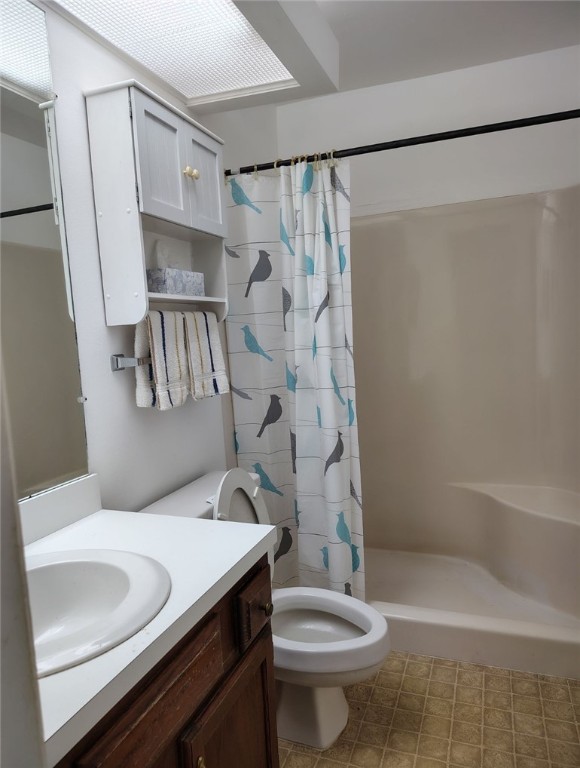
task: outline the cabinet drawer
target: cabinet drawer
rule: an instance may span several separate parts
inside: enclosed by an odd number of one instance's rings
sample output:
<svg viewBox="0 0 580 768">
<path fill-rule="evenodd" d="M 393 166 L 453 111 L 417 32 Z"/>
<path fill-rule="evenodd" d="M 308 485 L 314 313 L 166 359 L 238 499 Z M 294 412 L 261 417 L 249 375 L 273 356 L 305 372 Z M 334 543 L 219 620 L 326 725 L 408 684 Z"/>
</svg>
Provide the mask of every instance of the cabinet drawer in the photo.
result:
<svg viewBox="0 0 580 768">
<path fill-rule="evenodd" d="M 175 737 L 223 674 L 223 665 L 220 620 L 218 615 L 214 615 L 205 625 L 182 649 L 135 703 L 129 705 L 115 725 L 87 752 L 75 763 L 81 768 L 146 768 L 154 763 L 168 743 Z"/>
<path fill-rule="evenodd" d="M 255 575 L 243 590 L 239 591 L 236 602 L 238 626 L 237 627 L 239 648 L 243 652 L 269 621 L 272 611 L 270 570 L 267 565 Z"/>
</svg>

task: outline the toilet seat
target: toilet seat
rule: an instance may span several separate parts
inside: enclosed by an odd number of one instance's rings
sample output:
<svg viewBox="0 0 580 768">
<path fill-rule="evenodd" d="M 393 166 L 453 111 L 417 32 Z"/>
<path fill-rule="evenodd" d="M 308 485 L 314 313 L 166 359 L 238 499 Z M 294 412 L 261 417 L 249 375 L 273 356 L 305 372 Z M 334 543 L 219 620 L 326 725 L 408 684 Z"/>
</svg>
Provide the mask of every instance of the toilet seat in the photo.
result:
<svg viewBox="0 0 580 768">
<path fill-rule="evenodd" d="M 329 614 L 329 622 L 335 616 L 350 623 L 361 631 L 361 635 L 334 641 L 313 642 L 290 639 L 277 634 L 273 626 L 275 640 L 275 666 L 290 670 L 315 673 L 346 672 L 360 668 L 362 658 L 366 668 L 383 662 L 389 647 L 387 625 L 383 617 L 371 607 L 361 601 L 341 593 L 319 588 L 291 587 L 292 588 L 274 590 L 272 600 L 274 607 L 273 625 L 277 614 L 292 610 L 311 611 L 315 613 L 323 612 Z"/>
<path fill-rule="evenodd" d="M 213 519 L 218 520 L 229 520 L 235 522 L 266 524 L 271 524 L 265 503 L 261 495 L 259 487 L 247 472 L 239 468 L 235 468 L 226 472 L 223 476 L 216 492 L 213 508 Z M 243 495 L 238 499 L 242 504 L 232 504 L 232 500 L 237 491 Z"/>
</svg>

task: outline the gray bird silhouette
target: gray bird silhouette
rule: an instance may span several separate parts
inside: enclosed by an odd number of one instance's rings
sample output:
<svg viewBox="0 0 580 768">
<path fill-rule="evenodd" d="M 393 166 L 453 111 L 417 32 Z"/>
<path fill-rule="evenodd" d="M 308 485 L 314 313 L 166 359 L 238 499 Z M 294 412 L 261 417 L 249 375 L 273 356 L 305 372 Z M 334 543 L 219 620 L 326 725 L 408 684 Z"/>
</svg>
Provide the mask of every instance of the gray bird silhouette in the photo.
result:
<svg viewBox="0 0 580 768">
<path fill-rule="evenodd" d="M 264 250 L 259 250 L 259 258 L 250 275 L 245 294 L 246 299 L 248 297 L 251 287 L 254 282 L 262 282 L 268 279 L 272 272 L 272 267 L 270 261 L 270 254 Z"/>
<path fill-rule="evenodd" d="M 267 426 L 278 421 L 282 414 L 282 408 L 280 402 L 280 397 L 276 395 L 270 395 L 270 403 L 268 409 L 257 436 L 259 438 L 261 437 L 264 430 Z"/>
<path fill-rule="evenodd" d="M 358 496 L 355 488 L 351 479 L 350 484 L 350 494 L 351 496 L 355 501 L 361 510 L 362 510 L 362 505 L 359 496 Z"/>
<path fill-rule="evenodd" d="M 230 383 L 230 388 L 232 392 L 241 398 L 247 400 L 252 400 L 252 397 L 246 392 L 237 388 Z"/>
<path fill-rule="evenodd" d="M 347 336 L 345 334 L 345 347 L 348 353 L 350 354 L 351 358 L 353 358 L 353 354 L 352 349 L 349 343 Z"/>
<path fill-rule="evenodd" d="M 290 293 L 282 286 L 282 297 L 283 319 L 283 327 L 285 332 L 287 330 L 286 325 L 286 316 L 290 309 L 292 305 L 292 298 Z"/>
<path fill-rule="evenodd" d="M 226 245 L 227 246 L 224 246 L 226 252 L 230 257 L 235 258 L 240 258 L 240 256 L 237 252 L 230 248 Z"/>
<path fill-rule="evenodd" d="M 350 203 L 350 197 L 347 193 L 336 171 L 335 167 L 332 167 L 330 171 L 330 176 L 331 184 L 335 191 L 340 192 Z"/>
<path fill-rule="evenodd" d="M 348 582 L 346 582 L 344 586 L 344 594 L 352 597 L 351 584 Z"/>
<path fill-rule="evenodd" d="M 329 306 L 329 301 L 330 295 L 328 290 L 327 293 L 324 299 L 320 305 L 317 311 L 314 322 L 316 323 L 318 320 L 323 311 Z"/>
<path fill-rule="evenodd" d="M 284 526 L 282 529 L 282 536 L 277 550 L 274 555 L 274 563 L 282 556 L 286 554 L 290 551 L 293 541 L 290 531 L 289 527 Z"/>
<path fill-rule="evenodd" d="M 296 434 L 290 429 L 291 450 L 292 464 L 292 470 L 295 475 L 296 473 Z"/>
<path fill-rule="evenodd" d="M 324 474 L 325 476 L 330 466 L 335 463 L 339 463 L 344 451 L 344 446 L 343 442 L 341 438 L 342 433 L 338 430 L 338 438 L 335 447 L 327 459 L 325 466 Z"/>
</svg>

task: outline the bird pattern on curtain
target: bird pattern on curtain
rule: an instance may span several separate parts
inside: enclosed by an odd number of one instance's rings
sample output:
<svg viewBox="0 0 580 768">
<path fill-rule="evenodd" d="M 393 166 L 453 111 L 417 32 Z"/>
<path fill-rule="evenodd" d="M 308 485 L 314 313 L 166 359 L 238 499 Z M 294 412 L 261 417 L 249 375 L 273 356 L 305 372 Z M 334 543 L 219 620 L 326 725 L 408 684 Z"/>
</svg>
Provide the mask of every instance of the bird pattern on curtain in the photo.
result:
<svg viewBox="0 0 580 768">
<path fill-rule="evenodd" d="M 274 585 L 327 587 L 364 599 L 364 569 L 362 539 L 362 509 L 352 340 L 349 164 L 333 165 L 302 162 L 267 174 L 232 176 L 228 181 L 229 239 L 226 247 L 230 310 L 226 323 L 235 424 L 234 443 L 240 468 L 258 473 L 271 520 L 279 527 L 275 556 Z"/>
</svg>

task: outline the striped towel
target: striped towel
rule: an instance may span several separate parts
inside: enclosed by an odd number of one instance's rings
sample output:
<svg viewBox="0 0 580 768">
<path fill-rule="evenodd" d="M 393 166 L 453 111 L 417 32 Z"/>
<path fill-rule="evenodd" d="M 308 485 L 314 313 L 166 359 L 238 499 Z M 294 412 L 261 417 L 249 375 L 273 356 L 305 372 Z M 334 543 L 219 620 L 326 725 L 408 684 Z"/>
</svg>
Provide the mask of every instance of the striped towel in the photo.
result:
<svg viewBox="0 0 580 768">
<path fill-rule="evenodd" d="M 181 312 L 152 311 L 136 326 L 135 343 L 135 357 L 151 357 L 151 364 L 136 367 L 136 402 L 139 407 L 155 407 L 161 410 L 168 410 L 183 404 L 187 397 L 188 369 L 183 319 Z"/>
<path fill-rule="evenodd" d="M 192 396 L 196 400 L 226 393 L 230 391 L 215 313 L 207 312 L 183 312 L 189 368 L 189 390 Z"/>
</svg>

